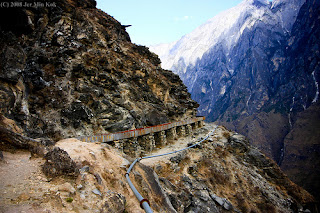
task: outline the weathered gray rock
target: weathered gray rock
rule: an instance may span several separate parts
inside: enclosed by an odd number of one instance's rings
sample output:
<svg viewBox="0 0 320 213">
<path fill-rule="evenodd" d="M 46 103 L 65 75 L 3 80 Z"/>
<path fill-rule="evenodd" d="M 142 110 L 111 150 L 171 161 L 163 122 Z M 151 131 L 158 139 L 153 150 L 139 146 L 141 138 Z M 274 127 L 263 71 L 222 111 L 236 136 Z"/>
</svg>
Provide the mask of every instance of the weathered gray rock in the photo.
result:
<svg viewBox="0 0 320 213">
<path fill-rule="evenodd" d="M 242 153 L 247 152 L 249 148 L 247 147 L 249 147 L 249 143 L 248 142 L 243 136 L 239 135 L 233 135 L 229 137 L 228 141 L 228 145 L 229 145 L 234 149 L 232 150 L 237 150 Z"/>
<path fill-rule="evenodd" d="M 99 185 L 103 184 L 102 183 L 102 179 L 101 177 L 98 173 L 94 173 L 94 175 Z"/>
<path fill-rule="evenodd" d="M 55 140 L 82 135 L 92 135 L 98 132 L 102 133 L 115 132 L 155 125 L 178 120 L 182 118 L 195 116 L 197 105 L 191 98 L 189 93 L 178 76 L 169 71 L 161 69 L 158 56 L 150 52 L 147 47 L 139 46 L 131 43 L 130 38 L 124 27 L 112 17 L 99 10 L 93 9 L 95 1 L 83 0 L 79 1 L 58 1 L 55 7 L 48 7 L 42 10 L 25 10 L 21 8 L 15 8 L 16 17 L 11 19 L 12 23 L 3 23 L 0 39 L 0 107 L 5 116 L 13 118 L 29 137 L 49 137 Z M 18 19 L 22 23 L 16 23 Z"/>
<path fill-rule="evenodd" d="M 46 160 L 42 168 L 44 173 L 48 176 L 52 177 L 63 176 L 68 176 L 75 177 L 79 174 L 79 170 L 75 163 L 70 157 L 67 152 L 57 147 L 55 147 L 52 151 L 48 152 L 44 157 Z"/>
<path fill-rule="evenodd" d="M 74 102 L 69 109 L 65 109 L 61 111 L 61 113 L 64 117 L 68 118 L 71 124 L 76 128 L 80 127 L 81 120 L 89 123 L 91 118 L 93 117 L 92 111 L 86 106 L 80 103 Z"/>
<path fill-rule="evenodd" d="M 100 190 L 97 189 L 93 189 L 92 192 L 93 193 L 100 196 L 101 198 L 102 196 L 102 195 L 100 191 Z"/>
<path fill-rule="evenodd" d="M 80 169 L 80 173 L 89 172 L 90 168 L 87 164 L 86 166 L 85 166 Z"/>
<path fill-rule="evenodd" d="M 13 47 L 5 45 L 3 48 L 3 51 L 0 52 L 0 65 L 3 69 L 0 69 L 0 79 L 2 79 L 6 80 L 10 82 L 17 83 L 18 79 L 21 77 L 26 61 L 26 55 L 24 51 L 21 47 L 22 46 L 17 46 Z"/>
<path fill-rule="evenodd" d="M 112 193 L 108 195 L 107 196 L 106 201 L 103 207 L 100 211 L 100 212 L 105 213 L 111 212 L 120 213 L 124 213 L 126 210 L 126 199 L 122 194 L 116 193 Z"/>
<path fill-rule="evenodd" d="M 7 144 L 7 146 L 15 147 L 29 150 L 32 153 L 41 156 L 43 156 L 50 151 L 51 151 L 52 147 L 54 144 L 54 142 L 50 140 L 44 138 L 40 138 L 36 140 L 32 138 L 27 137 L 21 134 L 17 133 L 10 129 L 4 128 L 5 124 L 1 124 L 1 119 L 5 118 L 0 115 L 0 134 L 1 140 Z"/>
<path fill-rule="evenodd" d="M 247 161 L 254 165 L 261 167 L 269 167 L 273 164 L 271 160 L 267 159 L 265 155 L 260 152 L 259 150 L 252 148 L 246 153 L 247 159 Z"/>
<path fill-rule="evenodd" d="M 198 169 L 197 165 L 193 165 L 189 167 L 188 168 L 188 173 L 194 177 L 197 177 L 197 171 Z"/>
<path fill-rule="evenodd" d="M 194 146 L 191 148 L 196 149 L 202 149 L 203 148 L 202 144 L 198 144 L 197 145 L 198 141 L 194 142 L 192 142 L 187 144 L 187 147 Z M 201 140 L 203 139 L 198 139 Z"/>
<path fill-rule="evenodd" d="M 161 198 L 161 202 L 159 203 L 161 206 L 161 207 L 156 205 L 154 206 L 158 209 L 162 209 L 166 212 L 177 212 L 170 201 L 169 197 L 167 195 L 161 185 L 159 179 L 158 175 L 149 167 L 146 166 L 142 164 L 138 164 L 138 165 L 142 170 L 144 174 L 143 175 L 146 181 L 144 185 L 149 187 L 149 193 L 151 193 L 159 198 Z M 141 183 L 145 181 L 140 180 Z"/>
<path fill-rule="evenodd" d="M 0 161 L 4 161 L 4 158 L 3 153 L 0 149 Z"/>
<path fill-rule="evenodd" d="M 173 163 L 177 163 L 178 164 L 186 157 L 186 153 L 185 152 L 181 152 L 179 153 L 174 156 L 170 158 L 170 161 Z"/>
<path fill-rule="evenodd" d="M 209 195 L 211 196 L 211 198 L 221 206 L 223 206 L 227 211 L 228 209 L 228 211 L 233 209 L 233 208 L 232 204 L 227 200 L 228 199 L 222 198 L 214 194 Z"/>
</svg>

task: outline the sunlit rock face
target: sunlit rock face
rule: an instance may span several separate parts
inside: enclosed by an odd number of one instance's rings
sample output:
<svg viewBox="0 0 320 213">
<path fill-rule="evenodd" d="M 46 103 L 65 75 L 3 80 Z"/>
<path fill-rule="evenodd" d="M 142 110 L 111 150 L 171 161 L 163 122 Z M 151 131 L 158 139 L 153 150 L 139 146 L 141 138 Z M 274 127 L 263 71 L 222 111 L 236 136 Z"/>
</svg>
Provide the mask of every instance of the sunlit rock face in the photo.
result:
<svg viewBox="0 0 320 213">
<path fill-rule="evenodd" d="M 159 57 L 143 46 L 138 46 L 130 42 L 130 38 L 124 27 L 117 20 L 100 10 L 95 8 L 96 2 L 89 0 L 82 1 L 61 1 L 48 6 L 21 8 L 1 8 L 0 53 L 0 110 L 3 115 L 16 121 L 30 137 L 49 137 L 55 139 L 81 135 L 91 135 L 97 133 L 108 133 L 164 123 L 194 116 L 198 105 L 190 96 L 186 88 L 178 76 L 170 71 L 161 69 Z"/>
</svg>

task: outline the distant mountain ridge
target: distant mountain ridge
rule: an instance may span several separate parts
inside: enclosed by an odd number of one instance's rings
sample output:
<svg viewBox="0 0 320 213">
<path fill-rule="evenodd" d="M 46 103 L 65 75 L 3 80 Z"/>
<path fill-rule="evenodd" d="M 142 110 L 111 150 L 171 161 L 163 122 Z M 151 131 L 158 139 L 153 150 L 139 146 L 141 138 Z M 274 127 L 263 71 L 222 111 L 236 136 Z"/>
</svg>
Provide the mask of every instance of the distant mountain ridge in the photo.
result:
<svg viewBox="0 0 320 213">
<path fill-rule="evenodd" d="M 182 78 L 192 96 L 200 105 L 198 112 L 210 121 L 216 121 L 247 136 L 254 145 L 258 147 L 285 169 L 289 168 L 292 173 L 292 165 L 296 166 L 293 173 L 289 174 L 298 183 L 303 185 L 306 178 L 319 178 L 319 171 L 315 168 L 308 176 L 303 164 L 310 163 L 319 162 L 318 158 L 313 156 L 319 156 L 319 140 L 314 138 L 307 142 L 296 136 L 310 134 L 309 128 L 319 131 L 319 119 L 317 119 L 319 88 L 318 84 L 320 75 L 319 48 L 319 13 L 319 1 L 309 0 L 302 0 L 290 1 L 286 0 L 268 1 L 248 0 L 213 18 L 173 44 L 150 47 L 152 51 L 159 54 L 163 67 L 171 69 Z M 305 187 L 311 191 L 319 191 L 319 184 L 312 183 Z M 316 119 L 309 116 L 308 110 L 311 106 Z"/>
<path fill-rule="evenodd" d="M 284 1 L 278 0 L 271 2 L 267 0 L 245 0 L 237 6 L 225 11 L 210 19 L 190 33 L 184 36 L 178 41 L 167 44 L 162 44 L 151 46 L 150 50 L 158 54 L 162 61 L 162 67 L 166 69 L 171 69 L 178 73 L 182 72 L 185 73 L 188 66 L 195 66 L 197 61 L 203 57 L 203 55 L 213 47 L 222 44 L 227 52 L 230 51 L 231 47 L 237 42 L 245 29 L 250 29 L 259 19 L 264 18 L 264 22 L 269 17 L 265 17 L 270 15 L 271 21 L 276 21 L 281 22 L 282 31 L 289 32 L 297 15 L 299 9 L 306 0 Z"/>
</svg>

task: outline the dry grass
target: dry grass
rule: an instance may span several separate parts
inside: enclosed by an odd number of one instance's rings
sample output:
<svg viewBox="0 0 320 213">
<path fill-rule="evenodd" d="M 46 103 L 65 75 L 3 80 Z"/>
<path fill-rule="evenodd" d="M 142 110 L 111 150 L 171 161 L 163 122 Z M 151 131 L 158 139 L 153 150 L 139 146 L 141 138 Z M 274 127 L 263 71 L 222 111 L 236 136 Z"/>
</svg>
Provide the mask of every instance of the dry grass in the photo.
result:
<svg viewBox="0 0 320 213">
<path fill-rule="evenodd" d="M 251 212 L 250 209 L 251 211 L 250 207 L 246 201 L 246 200 L 240 192 L 237 192 L 235 196 L 237 202 L 237 206 L 241 211 L 242 212 Z"/>
<path fill-rule="evenodd" d="M 213 185 L 217 184 L 225 186 L 230 186 L 230 175 L 228 173 L 224 173 L 214 168 L 210 168 L 209 171 L 210 172 L 209 175 L 210 175 L 209 180 L 210 184 Z"/>
<path fill-rule="evenodd" d="M 119 185 L 118 177 L 117 179 L 114 175 L 107 172 L 103 172 L 105 173 L 102 173 L 102 177 L 106 182 L 108 186 L 112 186 L 114 187 L 118 185 Z"/>
<path fill-rule="evenodd" d="M 190 164 L 191 160 L 189 156 L 185 156 L 179 163 L 180 164 L 178 164 L 182 171 L 184 169 L 186 165 L 187 166 Z"/>
<path fill-rule="evenodd" d="M 269 202 L 259 202 L 261 203 L 257 203 L 257 205 L 258 209 L 262 212 L 272 213 L 277 212 L 277 211 L 273 204 Z"/>
<path fill-rule="evenodd" d="M 231 138 L 229 137 L 231 136 L 229 131 L 224 131 L 222 134 L 222 136 L 226 138 L 227 139 Z"/>
<path fill-rule="evenodd" d="M 199 168 L 200 173 L 206 178 L 208 182 L 213 188 L 217 185 L 222 185 L 225 187 L 231 186 L 231 184 L 230 179 L 231 181 L 230 173 L 227 171 L 220 171 L 220 170 L 216 168 L 213 161 L 209 159 L 205 159 L 200 162 Z"/>
<path fill-rule="evenodd" d="M 163 163 L 159 164 L 161 165 L 161 169 L 160 169 L 158 173 L 157 171 L 158 176 L 166 178 L 169 178 L 167 177 L 173 173 L 171 172 L 173 172 L 171 167 L 170 164 L 171 163 Z"/>
<path fill-rule="evenodd" d="M 228 152 L 229 151 L 219 146 L 218 145 L 215 149 L 216 154 L 220 157 L 224 158 L 228 156 L 230 153 Z"/>
</svg>

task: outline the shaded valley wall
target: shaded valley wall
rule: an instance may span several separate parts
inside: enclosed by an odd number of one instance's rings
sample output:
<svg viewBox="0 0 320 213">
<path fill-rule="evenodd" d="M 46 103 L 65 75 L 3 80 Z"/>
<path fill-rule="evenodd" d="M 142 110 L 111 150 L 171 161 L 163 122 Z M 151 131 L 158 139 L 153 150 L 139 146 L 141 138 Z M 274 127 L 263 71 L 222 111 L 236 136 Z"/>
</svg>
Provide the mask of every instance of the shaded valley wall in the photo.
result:
<svg viewBox="0 0 320 213">
<path fill-rule="evenodd" d="M 235 93 L 229 96 L 230 105 L 218 119 L 227 126 L 249 137 L 251 141 L 265 153 L 276 161 L 290 178 L 308 190 L 319 199 L 319 183 L 320 175 L 318 166 L 320 153 L 319 148 L 320 144 L 319 135 L 320 130 L 319 107 L 319 102 L 318 98 L 319 92 L 318 84 L 320 77 L 320 56 L 319 52 L 320 22 L 320 1 L 309 0 L 303 5 L 300 11 L 289 38 L 284 48 L 280 45 L 278 49 L 270 59 L 274 65 L 261 69 L 269 70 L 270 74 L 256 73 L 258 81 L 263 78 L 266 83 L 262 83 L 258 93 L 262 98 L 260 102 L 256 102 L 257 93 Z M 257 104 L 262 108 L 251 112 L 241 113 L 241 107 L 250 109 L 250 105 L 257 106 Z M 233 97 L 244 98 L 236 104 Z M 282 48 L 284 58 L 279 57 L 279 52 Z M 273 48 L 266 51 L 271 53 Z M 231 92 L 237 91 L 231 88 Z"/>
<path fill-rule="evenodd" d="M 198 114 L 206 117 L 208 121 L 214 121 L 247 136 L 251 142 L 279 164 L 285 159 L 292 154 L 289 150 L 292 132 L 303 135 L 311 129 L 319 132 L 318 125 L 314 117 L 304 118 L 311 121 L 306 125 L 296 125 L 301 116 L 308 116 L 310 113 L 300 114 L 312 107 L 316 107 L 312 111 L 316 111 L 319 100 L 320 60 L 320 30 L 320 2 L 315 0 L 296 0 L 292 1 L 282 0 L 271 2 L 255 0 L 246 1 L 231 9 L 229 13 L 222 13 L 196 29 L 173 45 L 167 55 L 160 51 L 163 59 L 173 63 L 172 69 L 180 75 L 195 100 L 200 104 Z M 319 145 L 319 140 L 312 139 L 312 143 L 299 140 L 299 146 L 303 147 L 308 146 L 308 152 L 298 154 L 313 159 L 311 156 L 320 156 L 317 149 L 310 148 L 309 144 Z M 210 47 L 203 55 L 195 50 L 191 55 L 188 48 L 190 43 L 199 48 L 204 43 Z M 310 171 L 299 164 L 296 170 L 302 175 L 298 182 L 304 182 L 303 175 Z M 188 56 L 198 54 L 199 56 L 195 63 L 188 62 Z M 229 28 L 218 25 L 225 22 L 230 24 Z M 299 156 L 292 161 L 294 166 L 299 160 Z M 235 8 L 243 13 L 237 17 Z M 302 152 L 307 150 L 296 147 Z M 219 37 L 216 32 L 223 32 Z M 320 178 L 315 172 L 314 177 Z M 204 36 L 199 38 L 199 32 Z M 179 54 L 177 58 L 173 53 Z M 213 32 L 209 30 L 217 29 Z M 310 128 L 311 124 L 315 128 Z M 291 178 L 296 178 L 294 174 Z M 309 188 L 313 187 L 312 183 Z"/>
</svg>

